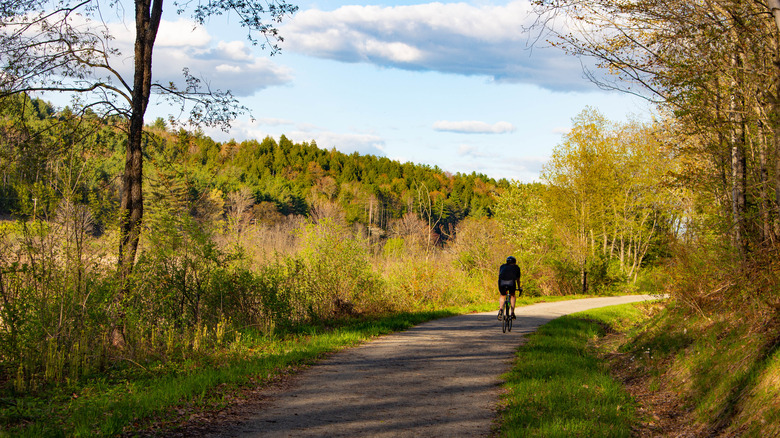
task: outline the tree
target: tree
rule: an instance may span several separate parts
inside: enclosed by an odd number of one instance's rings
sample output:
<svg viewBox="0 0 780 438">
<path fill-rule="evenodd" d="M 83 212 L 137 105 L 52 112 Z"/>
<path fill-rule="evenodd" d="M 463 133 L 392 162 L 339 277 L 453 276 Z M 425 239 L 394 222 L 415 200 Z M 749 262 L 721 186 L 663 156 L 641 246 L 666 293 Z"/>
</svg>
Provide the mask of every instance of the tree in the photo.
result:
<svg viewBox="0 0 780 438">
<path fill-rule="evenodd" d="M 226 126 L 242 109 L 229 91 L 212 90 L 184 69 L 185 87 L 155 82 L 152 77 L 153 51 L 161 20 L 164 0 L 134 0 L 135 37 L 133 78 L 125 78 L 114 64 L 119 52 L 110 45 L 112 39 L 107 25 L 101 18 L 101 4 L 94 0 L 63 2 L 36 0 L 21 2 L 4 0 L 0 5 L 2 15 L 0 41 L 2 45 L 2 95 L 38 92 L 70 92 L 86 94 L 81 108 L 102 108 L 105 114 L 119 114 L 127 120 L 127 152 L 121 203 L 121 238 L 119 263 L 125 273 L 129 272 L 135 259 L 141 220 L 143 216 L 143 194 L 141 188 L 143 169 L 143 119 L 152 93 L 164 94 L 183 105 L 191 105 L 190 123 Z M 265 4 L 256 1 L 240 2 L 218 0 L 196 5 L 188 1 L 177 3 L 179 14 L 191 9 L 194 20 L 202 25 L 209 16 L 233 11 L 240 17 L 241 25 L 248 29 L 248 38 L 256 43 L 253 32 L 259 32 L 270 46 L 272 54 L 280 49 L 275 43 L 281 39 L 275 26 L 262 21 L 263 16 L 268 15 L 273 23 L 278 23 L 286 15 L 293 13 L 297 9 L 283 0 L 273 0 Z"/>
<path fill-rule="evenodd" d="M 549 210 L 545 204 L 545 192 L 547 187 L 540 183 L 525 184 L 513 181 L 510 187 L 496 200 L 494 218 L 501 225 L 503 233 L 512 246 L 519 265 L 524 276 L 524 288 L 530 292 L 536 285 L 530 284 L 528 280 L 538 272 L 542 264 L 549 261 L 546 257 L 551 250 L 553 221 Z"/>
<path fill-rule="evenodd" d="M 126 78 L 115 64 L 119 51 L 112 46 L 112 36 L 102 14 L 103 5 L 97 0 L 50 1 L 46 0 L 0 0 L 0 58 L 3 62 L 0 77 L 0 97 L 40 92 L 78 93 L 81 97 L 74 106 L 84 110 L 101 110 L 103 114 L 118 114 L 124 118 L 127 137 L 125 167 L 122 179 L 123 187 L 120 204 L 120 242 L 118 250 L 119 274 L 124 280 L 132 271 L 136 256 L 144 210 L 142 183 L 143 173 L 143 156 L 144 116 L 153 92 L 165 95 L 185 108 L 190 107 L 190 123 L 225 126 L 245 108 L 240 106 L 229 91 L 212 90 L 184 69 L 184 87 L 156 82 L 152 76 L 153 51 L 162 16 L 164 0 L 134 0 L 134 15 L 135 41 L 133 57 L 133 78 Z M 206 3 L 196 3 L 187 0 L 173 3 L 181 14 L 190 10 L 194 20 L 202 25 L 210 16 L 230 12 L 236 13 L 251 42 L 258 43 L 254 35 L 258 33 L 265 39 L 262 46 L 269 45 L 272 54 L 280 50 L 276 44 L 281 38 L 275 25 L 298 8 L 281 0 L 271 0 L 266 3 L 251 1 L 212 0 Z M 270 20 L 270 24 L 262 20 L 266 15 Z"/>
<path fill-rule="evenodd" d="M 711 164 L 708 175 L 703 175 L 712 185 L 705 190 L 716 192 L 723 229 L 743 259 L 752 250 L 777 242 L 780 219 L 780 146 L 780 66 L 775 59 L 780 42 L 778 1 L 767 2 L 760 0 L 718 0 L 695 2 L 680 0 L 648 0 L 633 2 L 618 0 L 537 0 L 536 4 L 546 30 L 551 30 L 553 41 L 575 55 L 595 58 L 598 64 L 616 75 L 610 78 L 589 72 L 591 78 L 602 87 L 640 94 L 659 104 L 661 111 L 676 119 L 676 133 L 696 140 L 680 143 L 685 146 L 697 144 L 696 148 L 678 149 L 678 155 L 694 153 Z"/>
<path fill-rule="evenodd" d="M 613 124 L 597 111 L 587 108 L 575 119 L 572 131 L 564 137 L 564 142 L 556 148 L 542 173 L 542 178 L 549 185 L 543 193 L 546 208 L 560 243 L 566 249 L 580 270 L 582 293 L 587 292 L 589 271 L 601 261 L 617 261 L 620 272 L 626 278 L 635 278 L 663 220 L 673 217 L 674 212 L 661 183 L 671 171 L 672 161 L 654 139 L 652 128 L 634 123 L 619 125 Z"/>
</svg>

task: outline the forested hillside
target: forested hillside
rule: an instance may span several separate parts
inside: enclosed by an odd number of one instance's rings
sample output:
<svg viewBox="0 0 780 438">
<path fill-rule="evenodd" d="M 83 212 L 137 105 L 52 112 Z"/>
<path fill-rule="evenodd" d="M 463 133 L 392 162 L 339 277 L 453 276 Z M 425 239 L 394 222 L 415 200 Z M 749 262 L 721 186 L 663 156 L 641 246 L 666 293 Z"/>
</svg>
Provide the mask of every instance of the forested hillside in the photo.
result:
<svg viewBox="0 0 780 438">
<path fill-rule="evenodd" d="M 498 192 L 509 187 L 506 180 L 497 181 L 482 174 L 449 174 L 440 169 L 421 164 L 401 163 L 384 157 L 364 156 L 320 149 L 314 142 L 295 144 L 285 137 L 220 143 L 202 134 L 167 130 L 164 120 L 159 119 L 147 129 L 146 148 L 152 174 L 146 184 L 153 197 L 175 197 L 173 187 L 180 187 L 182 202 L 217 196 L 226 201 L 237 193 L 250 198 L 254 206 L 252 219 L 272 221 L 280 216 L 341 214 L 349 224 L 358 223 L 384 236 L 393 221 L 410 213 L 432 224 L 436 233 L 444 238 L 451 235 L 456 224 L 465 218 L 489 217 Z M 0 213 L 49 217 L 61 198 L 90 202 L 93 215 L 103 218 L 108 212 L 114 212 L 118 204 L 125 140 L 117 123 L 88 116 L 75 122 L 67 109 L 58 113 L 46 101 L 24 99 L 4 108 L 3 134 L 6 146 L 1 169 L 3 176 L 0 187 Z M 33 120 L 24 122 L 15 111 L 22 111 Z M 104 218 L 96 225 L 104 227 Z"/>
</svg>

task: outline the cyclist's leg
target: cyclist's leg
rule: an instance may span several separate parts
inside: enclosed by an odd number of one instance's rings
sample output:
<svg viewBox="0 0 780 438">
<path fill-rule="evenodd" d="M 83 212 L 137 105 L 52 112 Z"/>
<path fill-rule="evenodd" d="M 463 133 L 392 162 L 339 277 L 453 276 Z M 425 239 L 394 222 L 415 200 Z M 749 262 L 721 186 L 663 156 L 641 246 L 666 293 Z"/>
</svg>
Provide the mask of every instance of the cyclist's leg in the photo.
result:
<svg viewBox="0 0 780 438">
<path fill-rule="evenodd" d="M 499 287 L 499 291 L 500 295 L 499 300 L 499 319 L 500 319 L 503 312 L 506 297 L 507 291 L 507 290 L 501 287 Z"/>
<path fill-rule="evenodd" d="M 510 293 L 510 299 L 511 315 L 513 315 L 513 317 L 515 313 L 516 295 L 515 290 L 511 290 Z"/>
</svg>

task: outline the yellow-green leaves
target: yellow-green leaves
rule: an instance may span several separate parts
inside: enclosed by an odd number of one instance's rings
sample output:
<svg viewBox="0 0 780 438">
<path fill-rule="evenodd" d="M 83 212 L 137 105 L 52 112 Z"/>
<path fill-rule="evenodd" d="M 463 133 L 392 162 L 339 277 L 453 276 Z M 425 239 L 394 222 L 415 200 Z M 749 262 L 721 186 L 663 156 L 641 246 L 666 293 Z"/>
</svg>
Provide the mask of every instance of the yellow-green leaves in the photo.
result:
<svg viewBox="0 0 780 438">
<path fill-rule="evenodd" d="M 596 288 L 627 280 L 635 280 L 643 261 L 653 245 L 657 243 L 659 231 L 677 217 L 671 191 L 660 184 L 674 163 L 657 140 L 658 135 L 654 127 L 633 123 L 613 124 L 595 109 L 587 108 L 574 119 L 574 127 L 555 150 L 541 173 L 544 184 L 514 184 L 497 202 L 495 211 L 505 233 L 518 250 L 518 260 L 544 293 L 586 292 L 592 284 Z"/>
</svg>

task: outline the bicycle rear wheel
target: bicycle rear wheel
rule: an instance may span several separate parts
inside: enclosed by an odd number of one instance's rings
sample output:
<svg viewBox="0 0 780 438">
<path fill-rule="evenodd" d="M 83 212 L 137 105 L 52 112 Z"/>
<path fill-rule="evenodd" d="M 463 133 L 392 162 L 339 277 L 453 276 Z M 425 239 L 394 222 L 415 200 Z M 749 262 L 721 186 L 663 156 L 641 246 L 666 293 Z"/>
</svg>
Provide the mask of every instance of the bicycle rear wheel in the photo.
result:
<svg viewBox="0 0 780 438">
<path fill-rule="evenodd" d="M 509 301 L 509 297 L 507 297 L 505 303 L 503 311 L 502 326 L 502 332 L 505 333 L 509 330 L 511 332 L 511 320 L 510 311 L 511 307 Z"/>
</svg>

